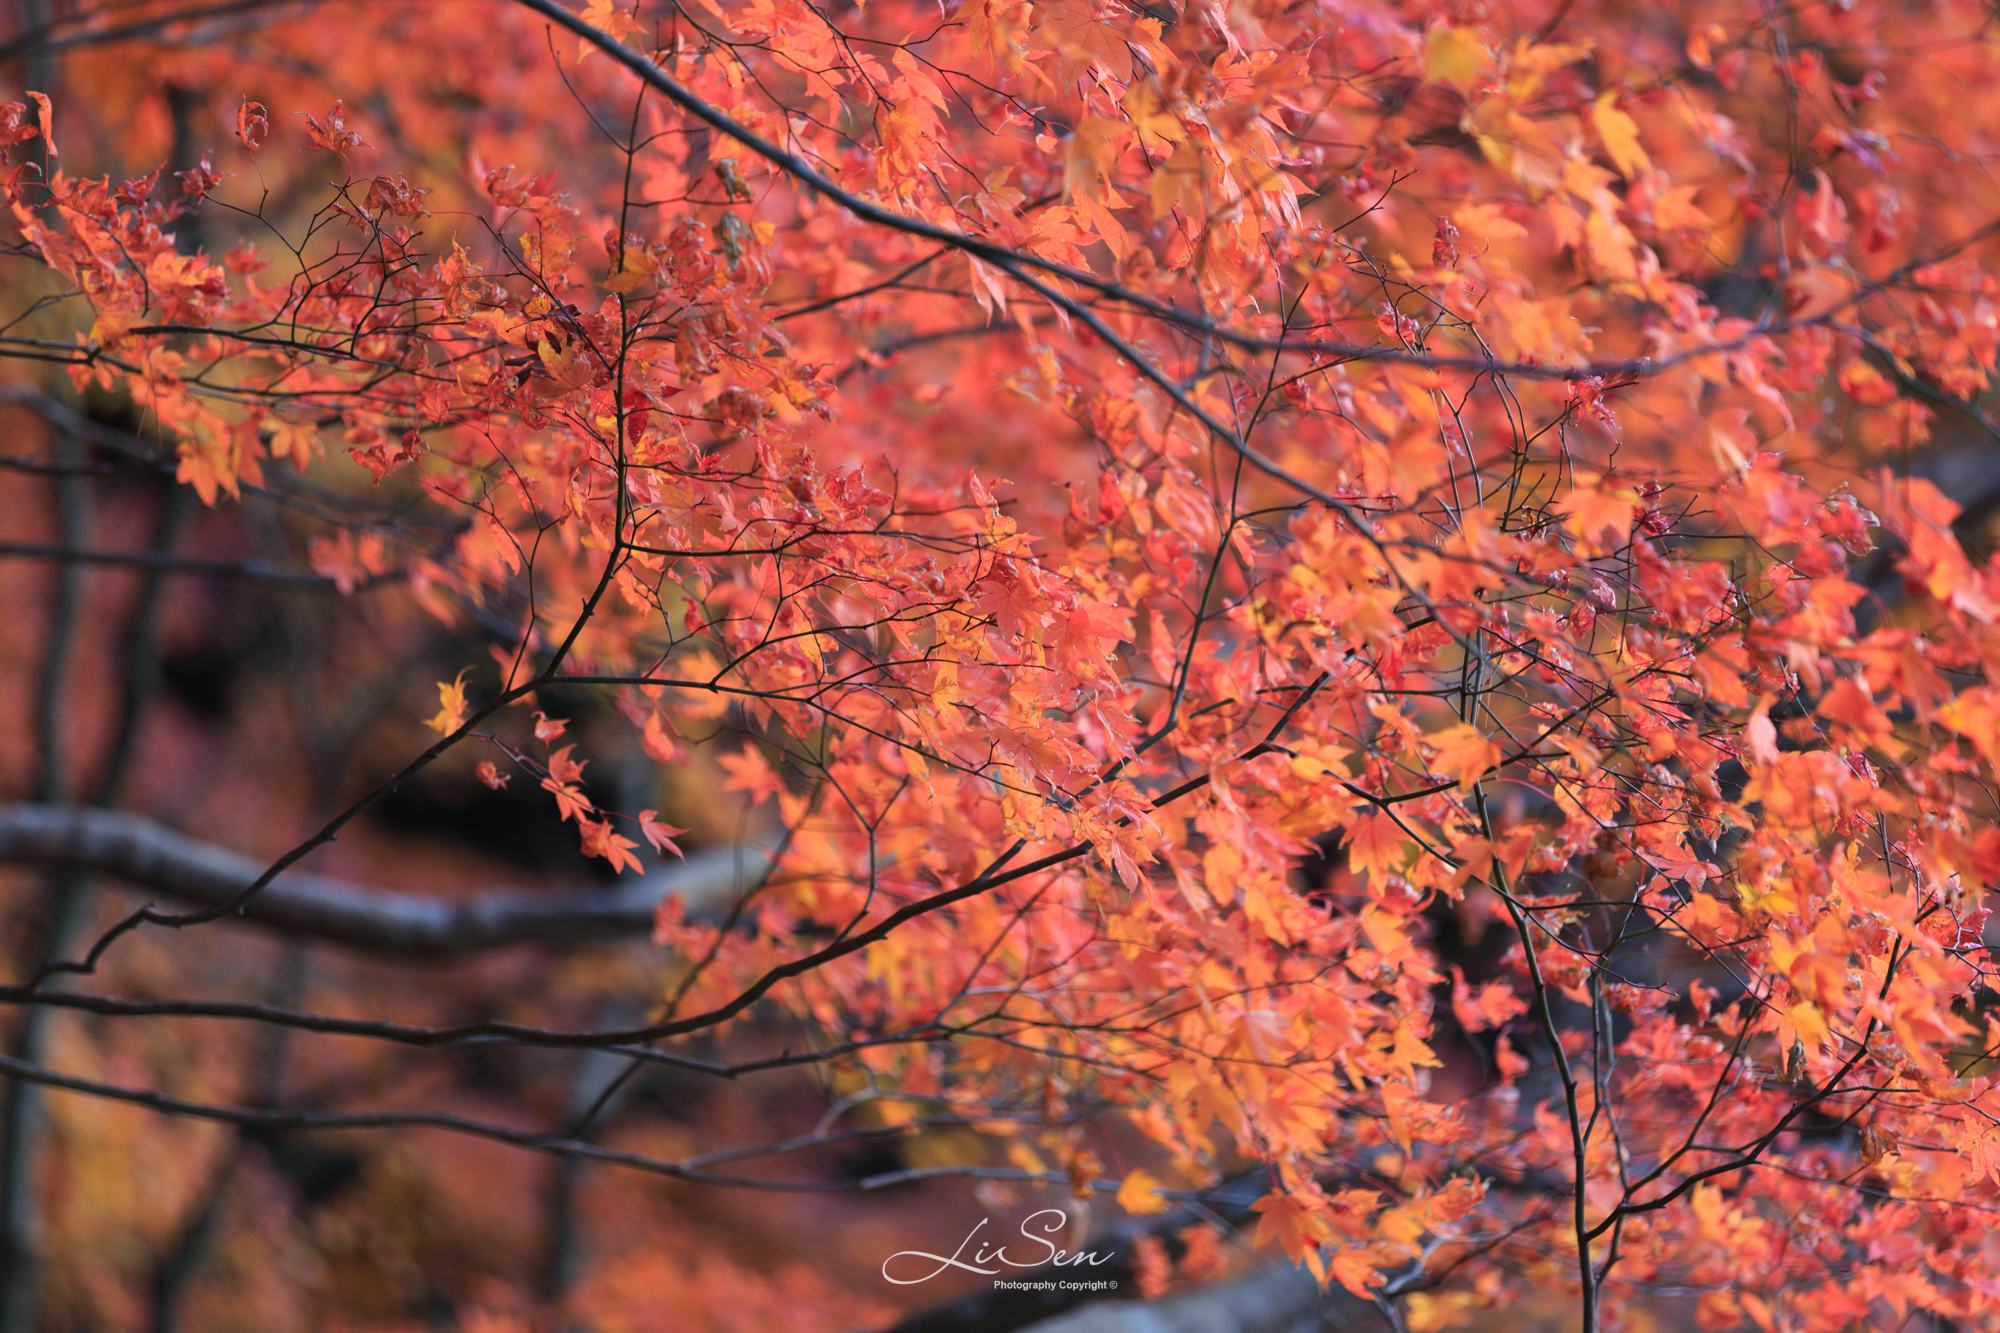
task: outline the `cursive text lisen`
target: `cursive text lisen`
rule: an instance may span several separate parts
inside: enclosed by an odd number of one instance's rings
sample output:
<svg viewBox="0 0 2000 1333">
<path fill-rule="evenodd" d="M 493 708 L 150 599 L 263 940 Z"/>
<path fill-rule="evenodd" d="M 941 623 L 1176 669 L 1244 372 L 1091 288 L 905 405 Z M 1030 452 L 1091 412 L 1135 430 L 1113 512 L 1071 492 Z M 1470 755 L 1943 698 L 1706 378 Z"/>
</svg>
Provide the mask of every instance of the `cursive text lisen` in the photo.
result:
<svg viewBox="0 0 2000 1333">
<path fill-rule="evenodd" d="M 1005 1268 L 1025 1269 L 1045 1266 L 1100 1266 L 1116 1256 L 1086 1251 L 1069 1254 L 1044 1237 L 1061 1235 L 1069 1223 L 1065 1213 L 1054 1208 L 1042 1210 L 1024 1219 L 1019 1227 L 1021 1237 L 1044 1252 L 1026 1259 L 1012 1257 L 1004 1246 L 992 1246 L 987 1242 L 974 1243 L 991 1219 L 982 1219 L 950 1257 L 916 1250 L 893 1253 L 882 1265 L 883 1278 L 895 1285 L 912 1285 L 925 1282 L 952 1268 L 987 1276 L 998 1274 Z M 920 1276 L 899 1278 L 889 1272 L 892 1264 L 905 1257 L 936 1265 Z M 1043 1219 L 1053 1219 L 1036 1227 L 1046 1235 L 1036 1235 L 1029 1229 Z M 974 1249 L 969 1262 L 963 1258 L 969 1246 Z"/>
</svg>

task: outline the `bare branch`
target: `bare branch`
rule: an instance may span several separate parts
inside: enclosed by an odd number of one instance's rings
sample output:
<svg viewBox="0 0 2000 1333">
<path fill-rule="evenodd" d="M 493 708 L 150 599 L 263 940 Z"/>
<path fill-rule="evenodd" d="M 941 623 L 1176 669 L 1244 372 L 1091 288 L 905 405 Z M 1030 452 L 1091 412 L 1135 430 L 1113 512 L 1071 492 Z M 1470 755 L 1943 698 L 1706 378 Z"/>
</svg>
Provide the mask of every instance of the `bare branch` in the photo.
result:
<svg viewBox="0 0 2000 1333">
<path fill-rule="evenodd" d="M 177 557 L 142 551 L 111 551 L 26 543 L 0 542 L 0 558 L 36 559 L 71 564 L 95 564 L 137 567 L 168 574 L 223 578 L 275 584 L 329 592 L 339 589 L 338 581 L 330 576 L 284 567 L 257 560 L 232 561 Z M 355 583 L 356 592 L 400 580 L 402 575 L 392 573 Z"/>
<path fill-rule="evenodd" d="M 408 894 L 295 871 L 286 873 L 242 907 L 242 917 L 286 931 L 360 948 L 410 954 L 454 954 L 529 942 L 559 944 L 650 932 L 656 905 L 669 893 L 682 893 L 692 914 L 718 905 L 763 874 L 768 863 L 762 848 L 744 846 L 696 854 L 683 864 L 609 890 L 595 889 L 567 893 L 497 890 L 459 901 Z M 140 815 L 67 806 L 0 805 L 0 863 L 74 867 L 107 874 L 180 901 L 209 907 L 230 903 L 262 873 L 262 862 L 185 836 Z"/>
</svg>

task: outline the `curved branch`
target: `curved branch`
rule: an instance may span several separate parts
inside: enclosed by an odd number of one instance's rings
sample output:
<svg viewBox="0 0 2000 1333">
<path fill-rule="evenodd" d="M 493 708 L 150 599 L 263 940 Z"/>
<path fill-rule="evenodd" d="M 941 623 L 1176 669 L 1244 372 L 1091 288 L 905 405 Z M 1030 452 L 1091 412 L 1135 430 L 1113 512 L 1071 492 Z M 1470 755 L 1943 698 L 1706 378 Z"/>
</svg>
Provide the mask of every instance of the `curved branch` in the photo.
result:
<svg viewBox="0 0 2000 1333">
<path fill-rule="evenodd" d="M 243 918 L 297 934 L 371 950 L 410 954 L 454 954 L 529 942 L 560 944 L 649 932 L 657 905 L 667 894 L 680 893 L 692 914 L 715 908 L 766 872 L 768 858 L 761 848 L 749 846 L 698 853 L 682 864 L 611 889 L 561 893 L 497 890 L 459 901 L 381 889 L 296 871 L 286 873 L 241 908 Z M 70 806 L 0 805 L 0 864 L 63 866 L 100 872 L 190 904 L 212 907 L 229 904 L 264 871 L 261 861 L 187 837 L 137 814 Z"/>
</svg>

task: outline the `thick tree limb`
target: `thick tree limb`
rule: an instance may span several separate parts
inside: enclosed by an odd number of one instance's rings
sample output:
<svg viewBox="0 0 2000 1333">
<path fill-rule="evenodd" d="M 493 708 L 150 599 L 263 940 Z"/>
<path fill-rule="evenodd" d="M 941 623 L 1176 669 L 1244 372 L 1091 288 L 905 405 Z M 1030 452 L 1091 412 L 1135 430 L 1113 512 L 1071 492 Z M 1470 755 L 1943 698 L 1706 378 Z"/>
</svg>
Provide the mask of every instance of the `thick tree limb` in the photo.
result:
<svg viewBox="0 0 2000 1333">
<path fill-rule="evenodd" d="M 669 893 L 683 894 L 691 914 L 715 907 L 763 874 L 768 862 L 761 848 L 743 847 L 697 854 L 683 864 L 612 889 L 561 893 L 497 890 L 459 901 L 407 894 L 295 871 L 288 872 L 243 906 L 242 917 L 289 932 L 369 950 L 411 954 L 454 954 L 528 942 L 559 944 L 645 933 L 651 929 L 655 906 Z M 74 867 L 105 874 L 183 902 L 212 907 L 230 903 L 262 873 L 263 862 L 182 835 L 140 815 L 71 806 L 0 805 L 0 864 Z"/>
</svg>

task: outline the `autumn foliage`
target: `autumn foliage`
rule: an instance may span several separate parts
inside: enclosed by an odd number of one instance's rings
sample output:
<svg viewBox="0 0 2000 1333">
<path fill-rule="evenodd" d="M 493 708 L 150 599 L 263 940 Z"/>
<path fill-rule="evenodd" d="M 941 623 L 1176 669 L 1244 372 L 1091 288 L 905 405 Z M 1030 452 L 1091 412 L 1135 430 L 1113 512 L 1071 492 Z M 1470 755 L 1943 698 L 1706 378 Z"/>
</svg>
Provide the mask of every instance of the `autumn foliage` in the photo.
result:
<svg viewBox="0 0 2000 1333">
<path fill-rule="evenodd" d="M 1984 409 L 2000 343 L 2000 193 L 1989 173 L 2000 50 L 1972 3 L 1138 3 L 1134 0 L 474 2 L 379 6 L 323 2 L 237 21 L 166 2 L 59 10 L 8 49 L 62 77 L 5 107 L 9 382 L 112 425 L 198 499 L 194 545 L 145 561 L 117 525 L 57 531 L 55 446 L 14 451 L 8 696 L 27 719 L 55 640 L 48 580 L 90 545 L 167 584 L 168 636 L 205 633 L 189 589 L 258 577 L 309 648 L 313 685 L 232 722 L 142 727 L 129 807 L 267 859 L 237 908 L 294 865 L 424 891 L 377 818 L 413 786 L 536 812 L 607 878 L 726 846 L 768 868 L 729 903 L 661 902 L 647 954 L 597 978 L 556 950 L 459 980 L 478 1012 L 352 974 L 332 1007 L 378 1031 L 315 1036 L 304 1000 L 232 1022 L 195 940 L 243 927 L 112 897 L 60 951 L 69 993 L 188 1002 L 166 1031 L 225 1062 L 274 1024 L 303 1062 L 336 1039 L 420 1065 L 468 1044 L 718 1066 L 791 1089 L 817 1139 L 888 1144 L 889 1161 L 797 1164 L 777 1120 L 671 1132 L 526 1097 L 497 1112 L 415 1076 L 301 1111 L 454 1109 L 558 1155 L 606 1149 L 699 1199 L 749 1184 L 818 1192 L 938 1178 L 987 1205 L 1094 1197 L 1139 1219 L 1262 1171 L 1251 1238 L 1412 1331 L 1476 1325 L 1539 1291 L 1575 1304 L 1587 1327 L 2000 1327 L 2000 1065 L 1984 900 L 2000 878 L 2000 567 L 1983 556 L 2000 430 Z M 656 1293 L 702 1280 L 617 1259 L 560 1290 L 507 1289 L 480 1327 L 667 1327 Z M 156 1016 L 105 1008 L 46 1062 L 103 1090 L 155 1087 L 192 1105 L 252 1106 L 254 1087 L 117 1054 Z M 917 1300 L 856 1272 L 778 1275 L 711 1253 L 761 1327 L 842 1326 Z M 115 670 L 102 666 L 59 727 L 85 777 L 103 767 Z M 1151 1293 L 1218 1272 L 1206 1234 L 1143 1252 Z M 68 1255 L 60 1299 L 113 1322 L 119 1281 Z M 321 711 L 366 677 L 368 720 L 313 752 Z M 172 792 L 222 763 L 233 809 Z M 87 797 L 20 777 L 9 797 L 50 805 Z M 9 772 L 49 765 L 24 724 Z M 71 1130 L 49 1150 L 73 1174 L 88 1139 Z"/>
</svg>

